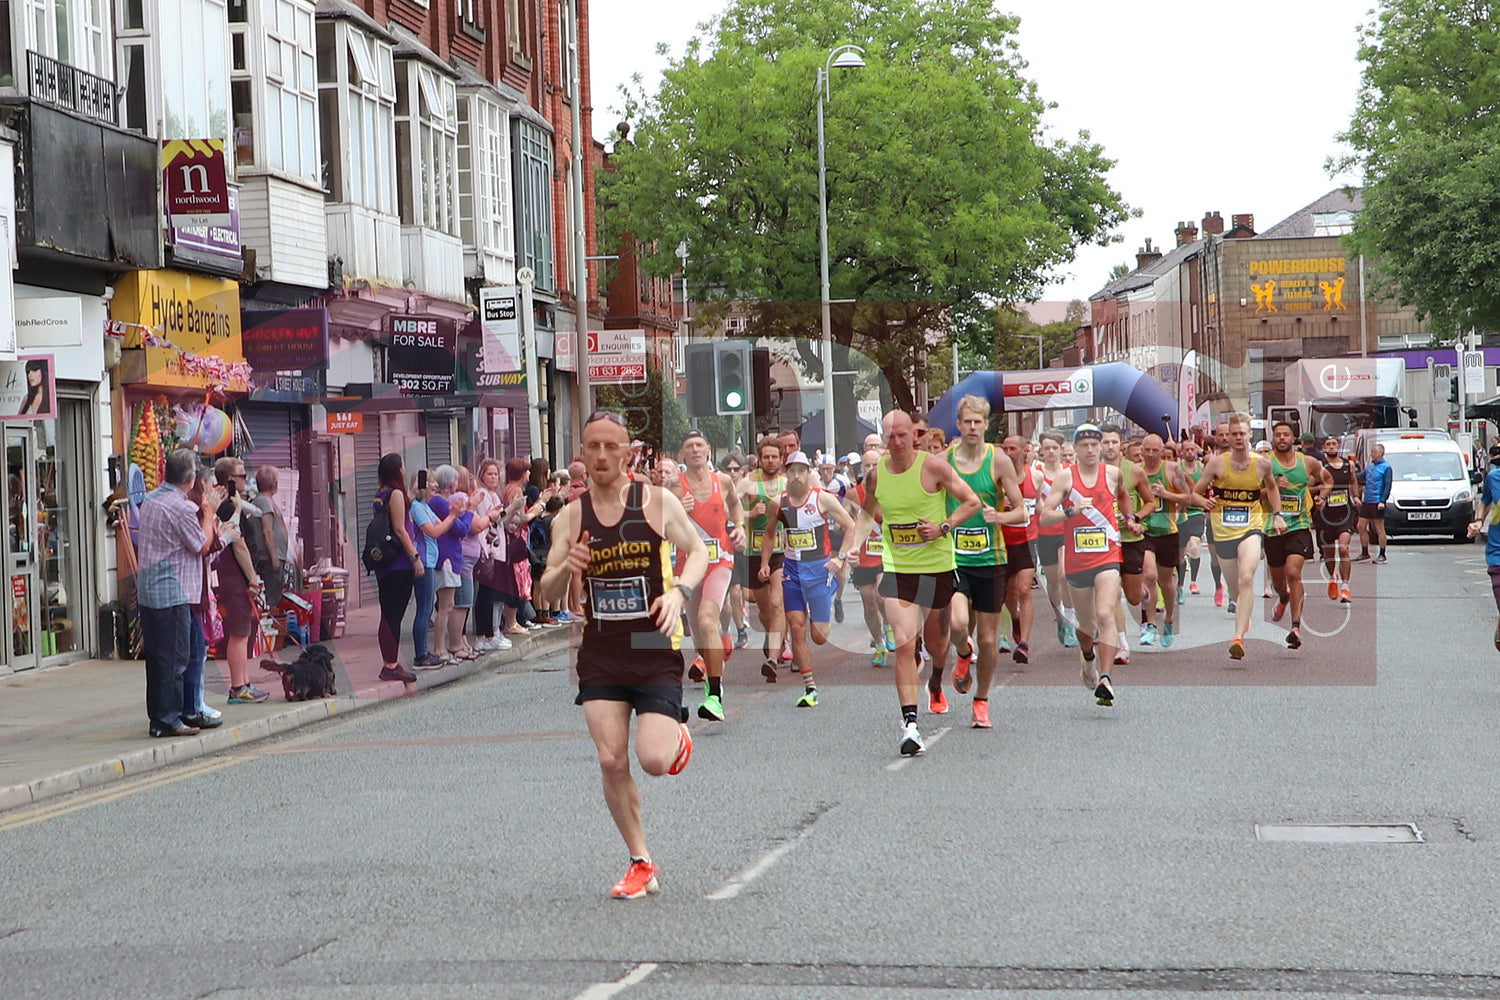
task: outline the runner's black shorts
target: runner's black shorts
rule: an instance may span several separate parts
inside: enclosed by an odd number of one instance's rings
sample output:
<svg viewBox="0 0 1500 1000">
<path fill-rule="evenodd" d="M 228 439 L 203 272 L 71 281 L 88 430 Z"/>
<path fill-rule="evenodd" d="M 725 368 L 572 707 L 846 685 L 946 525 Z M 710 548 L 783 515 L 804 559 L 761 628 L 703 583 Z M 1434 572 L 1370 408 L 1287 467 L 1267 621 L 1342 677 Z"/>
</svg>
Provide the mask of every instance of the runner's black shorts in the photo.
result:
<svg viewBox="0 0 1500 1000">
<path fill-rule="evenodd" d="M 668 716 L 679 722 L 687 722 L 688 714 L 682 704 L 683 690 L 680 685 L 645 685 L 581 684 L 574 704 L 582 706 L 586 701 L 600 700 L 624 702 L 632 705 L 637 715 L 649 712 Z"/>
<path fill-rule="evenodd" d="M 973 612 L 991 614 L 999 612 L 1004 605 L 1009 566 L 1005 565 L 979 567 L 959 566 L 956 571 L 954 591 L 968 597 Z"/>
<path fill-rule="evenodd" d="M 951 571 L 930 574 L 887 572 L 882 575 L 879 592 L 882 597 L 897 599 L 906 603 L 919 605 L 932 610 L 946 609 L 949 605 L 955 588 L 955 573 Z"/>
<path fill-rule="evenodd" d="M 1144 540 L 1121 541 L 1122 559 L 1122 575 L 1139 575 L 1143 573 L 1144 564 L 1145 544 Z"/>
<path fill-rule="evenodd" d="M 745 586 L 749 585 L 750 563 L 748 553 L 736 552 L 734 556 L 734 565 L 730 583 Z"/>
<path fill-rule="evenodd" d="M 1315 558 L 1314 542 L 1311 529 L 1303 528 L 1280 535 L 1266 537 L 1264 545 L 1264 553 L 1267 564 L 1272 567 L 1281 567 L 1285 565 L 1287 556 L 1295 555 L 1307 560 Z"/>
<path fill-rule="evenodd" d="M 1194 537 L 1203 537 L 1206 525 L 1206 515 L 1201 511 L 1189 514 L 1185 522 L 1179 529 L 1179 534 L 1182 539 Z"/>
<path fill-rule="evenodd" d="M 1175 533 L 1160 535 L 1148 535 L 1144 540 L 1145 548 L 1155 554 L 1158 571 L 1162 572 L 1176 568 L 1180 560 L 1181 536 Z"/>
<path fill-rule="evenodd" d="M 1265 533 L 1261 531 L 1252 531 L 1239 538 L 1223 541 L 1216 540 L 1213 542 L 1216 553 L 1221 560 L 1238 558 L 1239 544 L 1247 538 L 1254 536 L 1261 536 L 1264 545 Z"/>
<path fill-rule="evenodd" d="M 1037 563 L 1042 566 L 1058 564 L 1059 556 L 1066 536 L 1060 535 L 1052 535 L 1040 534 L 1036 540 L 1037 548 Z"/>
<path fill-rule="evenodd" d="M 1353 535 L 1356 526 L 1352 523 L 1332 527 L 1321 525 L 1316 526 L 1316 537 L 1320 546 L 1336 546 L 1343 535 Z"/>
<path fill-rule="evenodd" d="M 758 590 L 771 586 L 771 581 L 761 582 L 759 578 L 760 554 L 748 556 L 750 571 L 748 587 L 753 590 Z M 783 567 L 784 554 L 773 552 L 770 556 L 768 566 L 772 576 Z"/>
<path fill-rule="evenodd" d="M 1035 568 L 1034 554 L 1031 547 L 1032 543 L 1028 541 L 1026 544 L 1013 546 L 1007 545 L 1007 564 L 1008 572 L 1011 576 L 1024 570 Z"/>
<path fill-rule="evenodd" d="M 854 565 L 850 571 L 850 582 L 857 588 L 868 586 L 877 583 L 882 572 L 882 566 L 864 566 Z"/>
<path fill-rule="evenodd" d="M 1074 573 L 1067 573 L 1066 578 L 1069 586 L 1076 588 L 1089 588 L 1094 586 L 1096 577 L 1107 571 L 1120 571 L 1122 565 L 1118 563 L 1111 563 Z"/>
</svg>

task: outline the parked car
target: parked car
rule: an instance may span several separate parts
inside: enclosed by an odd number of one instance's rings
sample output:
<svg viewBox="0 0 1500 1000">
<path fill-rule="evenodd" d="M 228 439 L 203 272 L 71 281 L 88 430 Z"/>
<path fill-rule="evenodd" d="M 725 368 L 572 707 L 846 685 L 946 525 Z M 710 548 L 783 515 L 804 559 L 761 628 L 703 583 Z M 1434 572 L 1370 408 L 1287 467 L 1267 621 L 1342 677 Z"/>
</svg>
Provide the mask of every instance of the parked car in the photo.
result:
<svg viewBox="0 0 1500 1000">
<path fill-rule="evenodd" d="M 1417 430 L 1380 441 L 1385 447 L 1385 460 L 1391 465 L 1393 473 L 1392 491 L 1386 510 L 1386 527 L 1389 535 L 1425 535 L 1444 534 L 1461 543 L 1470 541 L 1467 528 L 1474 515 L 1474 491 L 1462 448 L 1444 432 L 1435 433 Z"/>
</svg>

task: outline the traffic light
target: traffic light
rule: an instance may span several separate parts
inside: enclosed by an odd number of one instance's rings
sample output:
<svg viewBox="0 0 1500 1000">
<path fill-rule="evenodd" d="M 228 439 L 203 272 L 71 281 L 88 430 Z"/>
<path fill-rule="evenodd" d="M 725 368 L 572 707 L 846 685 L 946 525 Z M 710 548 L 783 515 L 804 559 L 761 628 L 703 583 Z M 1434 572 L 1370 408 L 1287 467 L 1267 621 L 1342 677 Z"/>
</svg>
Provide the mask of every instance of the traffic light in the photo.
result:
<svg viewBox="0 0 1500 1000">
<path fill-rule="evenodd" d="M 686 390 L 684 409 L 687 415 L 696 417 L 713 415 L 716 411 L 715 390 L 715 345 L 705 342 L 685 344 L 684 349 L 684 382 Z"/>
<path fill-rule="evenodd" d="M 753 412 L 757 425 L 770 419 L 772 411 L 772 391 L 771 354 L 768 348 L 756 348 L 752 353 L 752 371 L 753 389 L 752 396 Z"/>
<path fill-rule="evenodd" d="M 714 358 L 715 412 L 719 415 L 748 415 L 752 409 L 750 374 L 751 364 L 751 347 L 747 342 L 732 340 L 714 342 Z"/>
<path fill-rule="evenodd" d="M 1458 375 L 1450 376 L 1449 385 L 1449 391 L 1448 402 L 1455 404 L 1459 403 L 1458 385 Z"/>
</svg>

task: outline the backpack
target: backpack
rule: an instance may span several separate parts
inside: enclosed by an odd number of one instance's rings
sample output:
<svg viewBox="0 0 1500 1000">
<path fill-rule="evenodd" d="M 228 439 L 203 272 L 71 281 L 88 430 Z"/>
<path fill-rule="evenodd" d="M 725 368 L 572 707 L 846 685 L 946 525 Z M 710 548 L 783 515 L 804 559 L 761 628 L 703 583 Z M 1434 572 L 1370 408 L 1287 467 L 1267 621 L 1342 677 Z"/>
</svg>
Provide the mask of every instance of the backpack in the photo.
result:
<svg viewBox="0 0 1500 1000">
<path fill-rule="evenodd" d="M 528 536 L 528 555 L 532 562 L 545 565 L 547 561 L 551 545 L 551 524 L 554 514 L 538 518 L 531 524 Z"/>
<path fill-rule="evenodd" d="M 388 568 L 395 560 L 402 550 L 394 537 L 388 505 L 389 493 L 385 499 L 376 499 L 374 514 L 367 527 L 364 544 L 361 553 L 362 563 L 368 571 L 375 572 Z"/>
<path fill-rule="evenodd" d="M 258 513 L 253 515 L 244 510 L 240 516 L 240 525 L 242 536 L 251 557 L 252 564 L 262 579 L 271 573 L 272 560 L 268 541 L 265 535 L 263 523 Z"/>
</svg>

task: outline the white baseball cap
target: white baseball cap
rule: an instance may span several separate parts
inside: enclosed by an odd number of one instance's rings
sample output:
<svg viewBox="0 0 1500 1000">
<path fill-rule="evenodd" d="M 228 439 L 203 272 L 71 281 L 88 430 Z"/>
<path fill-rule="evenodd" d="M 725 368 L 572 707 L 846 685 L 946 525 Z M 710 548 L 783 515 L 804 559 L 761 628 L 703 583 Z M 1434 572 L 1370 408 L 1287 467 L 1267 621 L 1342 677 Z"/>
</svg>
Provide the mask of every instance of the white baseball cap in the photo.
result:
<svg viewBox="0 0 1500 1000">
<path fill-rule="evenodd" d="M 789 466 L 795 464 L 800 464 L 811 468 L 812 464 L 805 452 L 799 450 L 791 454 L 784 463 L 784 466 Z"/>
</svg>

